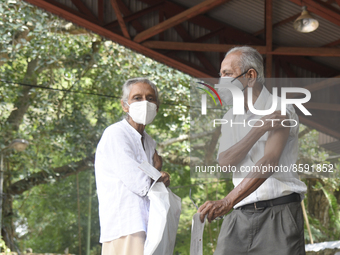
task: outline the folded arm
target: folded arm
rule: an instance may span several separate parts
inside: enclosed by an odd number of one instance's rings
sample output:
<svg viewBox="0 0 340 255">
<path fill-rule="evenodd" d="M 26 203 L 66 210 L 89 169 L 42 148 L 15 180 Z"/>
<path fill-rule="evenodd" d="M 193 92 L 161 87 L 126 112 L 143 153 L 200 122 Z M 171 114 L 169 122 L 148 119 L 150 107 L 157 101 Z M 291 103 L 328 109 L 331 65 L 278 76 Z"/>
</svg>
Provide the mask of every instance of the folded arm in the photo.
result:
<svg viewBox="0 0 340 255">
<path fill-rule="evenodd" d="M 264 122 L 262 127 L 253 127 L 248 134 L 244 137 L 237 143 L 228 149 L 222 152 L 218 156 L 218 162 L 220 166 L 235 166 L 241 162 L 245 157 L 250 150 L 259 139 L 268 131 L 274 131 L 282 128 L 281 121 L 287 117 L 285 115 L 281 115 L 279 111 L 275 111 L 274 113 L 265 116 L 260 119 Z M 265 121 L 269 119 L 275 120 L 277 121 Z M 254 125 L 259 126 L 259 122 Z M 220 142 L 223 143 L 223 140 Z"/>
<path fill-rule="evenodd" d="M 273 174 L 269 171 L 264 174 L 262 172 L 250 173 L 246 176 L 241 183 L 237 186 L 224 198 L 220 200 L 214 201 L 208 201 L 203 204 L 198 210 L 201 214 L 201 221 L 203 222 L 205 215 L 209 215 L 208 216 L 209 223 L 210 222 L 217 217 L 225 214 L 229 212 L 233 207 L 235 205 L 253 192 Z M 280 129 L 272 130 L 269 134 L 269 136 L 265 146 L 264 156 L 257 162 L 256 161 L 256 166 L 277 166 L 281 155 L 284 148 L 287 142 L 289 135 L 289 128 L 278 128 Z"/>
</svg>

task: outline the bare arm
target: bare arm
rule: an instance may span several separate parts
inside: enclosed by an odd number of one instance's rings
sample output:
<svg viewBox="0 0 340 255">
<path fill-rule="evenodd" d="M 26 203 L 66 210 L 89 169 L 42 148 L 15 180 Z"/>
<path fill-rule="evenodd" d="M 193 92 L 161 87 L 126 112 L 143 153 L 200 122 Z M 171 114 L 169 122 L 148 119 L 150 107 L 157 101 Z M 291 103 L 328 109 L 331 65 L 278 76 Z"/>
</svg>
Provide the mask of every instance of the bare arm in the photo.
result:
<svg viewBox="0 0 340 255">
<path fill-rule="evenodd" d="M 205 215 L 209 215 L 208 216 L 209 223 L 210 222 L 217 217 L 223 215 L 227 213 L 231 210 L 233 206 L 242 200 L 256 190 L 267 178 L 271 176 L 272 172 L 268 172 L 264 174 L 260 173 L 249 173 L 245 179 L 236 187 L 224 198 L 220 200 L 216 201 L 208 201 L 203 204 L 198 210 L 201 214 L 201 221 L 203 222 Z M 256 166 L 277 166 L 281 155 L 284 148 L 286 144 L 289 134 L 289 128 L 280 128 L 270 132 L 267 142 L 266 142 L 264 155 L 256 164 Z"/>
<path fill-rule="evenodd" d="M 220 166 L 235 166 L 244 159 L 247 154 L 254 145 L 260 138 L 262 136 L 268 131 L 272 131 L 282 127 L 280 122 L 287 117 L 280 114 L 279 110 L 273 113 L 265 116 L 261 118 L 265 124 L 261 127 L 253 127 L 248 134 L 244 137 L 237 143 L 225 151 L 221 152 L 218 156 L 218 162 Z M 266 119 L 274 119 L 279 120 L 274 122 L 266 121 Z M 259 125 L 258 123 L 255 125 Z"/>
<path fill-rule="evenodd" d="M 266 130 L 262 127 L 261 128 L 253 127 L 250 131 L 244 138 L 234 145 L 227 150 L 222 152 L 218 155 L 218 162 L 220 166 L 229 166 L 227 165 L 233 166 L 237 165 L 241 160 L 243 160 L 249 151 L 253 146 L 260 138 L 262 136 L 265 134 Z"/>
<path fill-rule="evenodd" d="M 270 166 L 274 167 L 278 165 L 279 160 L 283 150 L 286 144 L 289 134 L 289 128 L 282 128 L 271 132 L 268 139 L 266 143 L 264 155 L 256 164 L 256 166 Z M 244 178 L 242 182 L 226 196 L 226 199 L 230 201 L 233 206 L 242 200 L 256 190 L 266 179 L 272 175 L 272 172 L 267 171 L 263 175 L 262 172 L 249 173 L 246 178 Z"/>
</svg>

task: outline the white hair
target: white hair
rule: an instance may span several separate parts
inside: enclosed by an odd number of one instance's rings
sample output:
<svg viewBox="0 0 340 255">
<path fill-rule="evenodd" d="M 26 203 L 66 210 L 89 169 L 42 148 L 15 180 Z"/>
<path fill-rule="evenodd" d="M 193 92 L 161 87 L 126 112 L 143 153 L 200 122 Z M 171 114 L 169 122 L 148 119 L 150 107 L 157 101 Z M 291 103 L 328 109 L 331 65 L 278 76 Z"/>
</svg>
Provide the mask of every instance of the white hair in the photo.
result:
<svg viewBox="0 0 340 255">
<path fill-rule="evenodd" d="M 247 46 L 243 46 L 239 47 L 235 47 L 231 49 L 227 52 L 225 56 L 235 52 L 240 52 L 241 54 L 240 61 L 239 59 L 238 65 L 241 69 L 242 73 L 245 72 L 251 68 L 255 69 L 258 75 L 257 80 L 259 83 L 264 84 L 264 74 L 263 59 L 260 53 L 255 49 L 251 47 Z"/>
<path fill-rule="evenodd" d="M 133 78 L 128 80 L 124 83 L 124 84 L 122 88 L 122 98 L 123 102 L 127 103 L 131 89 L 131 85 L 138 83 L 145 83 L 151 86 L 152 89 L 154 90 L 156 98 L 156 103 L 158 107 L 160 104 L 160 103 L 158 95 L 158 91 L 156 85 L 148 79 L 146 78 Z"/>
</svg>

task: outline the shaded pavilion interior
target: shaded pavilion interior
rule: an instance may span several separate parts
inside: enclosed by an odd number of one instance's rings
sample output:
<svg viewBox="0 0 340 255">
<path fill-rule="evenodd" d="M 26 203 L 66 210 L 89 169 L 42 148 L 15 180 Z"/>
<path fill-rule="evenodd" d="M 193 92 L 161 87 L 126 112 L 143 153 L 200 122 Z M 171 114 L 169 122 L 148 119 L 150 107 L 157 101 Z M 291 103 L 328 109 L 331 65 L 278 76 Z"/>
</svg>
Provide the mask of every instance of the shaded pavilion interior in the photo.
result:
<svg viewBox="0 0 340 255">
<path fill-rule="evenodd" d="M 263 55 L 265 64 L 265 77 L 270 78 L 323 78 L 322 82 L 318 81 L 307 86 L 313 97 L 305 106 L 311 112 L 313 116 L 305 116 L 299 111 L 300 122 L 321 132 L 323 137 L 319 138 L 320 145 L 340 154 L 340 79 L 325 79 L 329 78 L 340 78 L 340 0 L 208 0 L 202 1 L 194 0 L 26 0 L 24 0 L 133 50 L 197 78 L 210 77 L 218 77 L 219 66 L 226 52 L 232 47 L 240 45 L 248 45 L 254 47 Z M 302 6 L 306 6 L 308 10 L 319 22 L 319 28 L 315 31 L 307 34 L 298 32 L 293 28 L 293 22 L 301 14 Z"/>
</svg>

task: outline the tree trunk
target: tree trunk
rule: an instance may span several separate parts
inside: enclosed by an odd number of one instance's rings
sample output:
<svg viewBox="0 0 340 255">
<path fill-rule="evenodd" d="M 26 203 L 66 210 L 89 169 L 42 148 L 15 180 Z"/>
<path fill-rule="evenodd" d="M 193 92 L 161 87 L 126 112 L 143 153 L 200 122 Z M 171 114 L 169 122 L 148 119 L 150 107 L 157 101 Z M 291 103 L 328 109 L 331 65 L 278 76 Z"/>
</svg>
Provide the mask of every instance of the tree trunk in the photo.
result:
<svg viewBox="0 0 340 255">
<path fill-rule="evenodd" d="M 11 125 L 10 128 L 11 130 L 18 131 L 19 127 L 22 122 L 23 118 L 29 107 L 30 103 L 30 93 L 31 87 L 27 86 L 22 88 L 21 95 L 16 100 L 14 104 L 14 109 L 17 109 L 13 111 L 12 111 L 10 115 L 7 120 L 7 122 Z M 35 85 L 37 81 L 37 74 L 35 70 L 37 66 L 38 62 L 38 59 L 31 60 L 33 61 L 28 62 L 26 73 L 24 79 L 24 83 L 27 83 Z"/>
<path fill-rule="evenodd" d="M 318 179 L 312 178 L 314 179 L 308 179 L 307 181 L 308 189 L 307 193 L 308 197 L 308 211 L 311 216 L 319 220 L 322 225 L 328 228 L 330 219 L 329 216 L 329 208 L 330 206 L 328 201 L 324 193 L 321 189 L 317 189 L 313 187 L 319 182 L 317 181 L 322 182 Z"/>
<path fill-rule="evenodd" d="M 9 247 L 11 251 L 15 251 L 19 252 L 16 247 L 14 242 L 15 230 L 13 224 L 13 199 L 12 195 L 8 193 L 8 188 L 11 184 L 11 173 L 9 169 L 10 165 L 7 161 L 6 163 L 6 167 L 4 168 L 8 170 L 4 173 L 5 180 L 4 183 L 3 193 L 2 200 L 3 198 L 2 209 L 2 218 L 3 220 L 2 229 L 1 233 L 7 247 Z"/>
<path fill-rule="evenodd" d="M 13 223 L 13 207 L 12 209 L 13 200 L 12 196 L 8 194 L 6 194 L 6 195 L 3 199 L 3 218 L 2 235 L 6 245 L 12 251 L 14 251 L 19 252 L 16 247 L 14 243 L 14 237 L 15 233 Z"/>
</svg>

